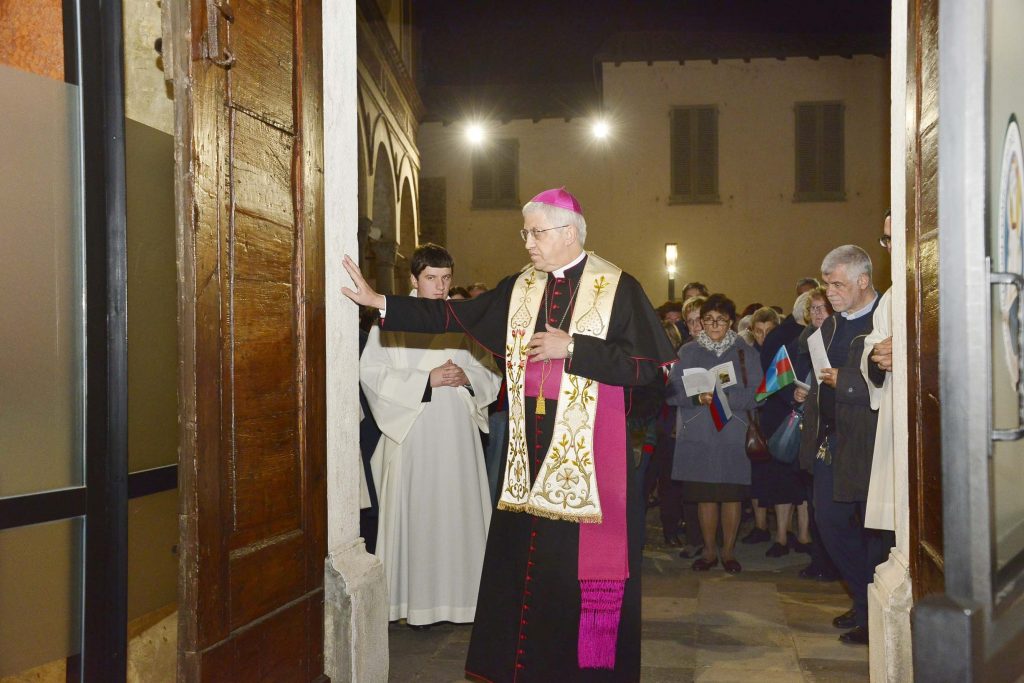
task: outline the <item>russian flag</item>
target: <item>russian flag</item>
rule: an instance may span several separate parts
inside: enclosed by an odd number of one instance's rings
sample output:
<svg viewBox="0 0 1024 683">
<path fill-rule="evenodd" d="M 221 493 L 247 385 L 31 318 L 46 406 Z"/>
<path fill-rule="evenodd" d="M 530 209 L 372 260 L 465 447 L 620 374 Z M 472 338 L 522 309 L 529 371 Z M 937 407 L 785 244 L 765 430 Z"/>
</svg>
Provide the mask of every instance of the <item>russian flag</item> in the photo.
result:
<svg viewBox="0 0 1024 683">
<path fill-rule="evenodd" d="M 795 383 L 796 378 L 792 363 L 784 344 L 776 354 L 763 379 L 756 393 L 756 400 L 760 401 L 790 384 Z"/>
<path fill-rule="evenodd" d="M 711 416 L 717 430 L 720 432 L 732 417 L 732 412 L 725 394 L 720 382 L 716 380 L 714 392 L 712 394 L 712 400 L 709 406 Z"/>
</svg>

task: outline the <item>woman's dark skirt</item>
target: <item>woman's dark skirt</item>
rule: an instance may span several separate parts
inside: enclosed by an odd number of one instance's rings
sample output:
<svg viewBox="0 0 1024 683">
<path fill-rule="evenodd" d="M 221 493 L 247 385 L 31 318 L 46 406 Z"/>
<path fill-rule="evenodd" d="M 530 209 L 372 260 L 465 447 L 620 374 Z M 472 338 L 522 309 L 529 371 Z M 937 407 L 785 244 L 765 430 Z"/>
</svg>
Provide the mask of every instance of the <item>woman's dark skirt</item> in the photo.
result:
<svg viewBox="0 0 1024 683">
<path fill-rule="evenodd" d="M 786 464 L 773 459 L 766 462 L 751 462 L 751 479 L 750 496 L 757 499 L 760 507 L 769 507 L 774 505 L 787 504 L 799 505 L 807 499 L 807 490 L 801 479 L 799 467 L 797 463 Z"/>
<path fill-rule="evenodd" d="M 750 497 L 750 486 L 742 484 L 689 481 L 683 480 L 682 485 L 682 501 L 687 502 L 740 502 Z"/>
</svg>

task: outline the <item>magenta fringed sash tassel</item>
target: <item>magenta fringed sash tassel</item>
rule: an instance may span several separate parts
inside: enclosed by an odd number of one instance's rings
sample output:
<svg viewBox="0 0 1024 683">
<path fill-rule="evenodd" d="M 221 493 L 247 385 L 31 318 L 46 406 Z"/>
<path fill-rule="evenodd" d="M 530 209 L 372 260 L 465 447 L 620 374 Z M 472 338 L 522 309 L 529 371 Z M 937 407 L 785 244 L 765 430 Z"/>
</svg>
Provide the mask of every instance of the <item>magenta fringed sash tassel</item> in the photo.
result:
<svg viewBox="0 0 1024 683">
<path fill-rule="evenodd" d="M 629 575 L 627 540 L 626 501 L 627 461 L 623 388 L 600 384 L 594 431 L 595 474 L 597 479 L 602 510 L 602 524 L 580 524 L 578 572 L 581 591 L 581 608 L 578 641 L 578 664 L 580 668 L 614 669 L 618 634 L 625 581 Z"/>
<path fill-rule="evenodd" d="M 578 640 L 578 663 L 581 668 L 592 668 L 611 669 L 615 668 L 617 640 L 625 581 L 605 580 L 581 580 L 581 613 Z"/>
<path fill-rule="evenodd" d="M 625 582 L 629 575 L 626 512 L 627 461 L 624 393 L 621 387 L 598 384 L 597 412 L 594 417 L 594 453 L 595 471 L 602 512 L 602 523 L 580 523 L 578 575 L 581 593 L 581 608 L 578 639 L 578 664 L 581 669 L 614 669 L 621 609 Z M 561 384 L 562 362 L 552 363 L 545 373 L 541 362 L 529 362 L 526 369 L 525 396 L 537 397 L 544 379 L 544 395 L 556 399 Z"/>
</svg>

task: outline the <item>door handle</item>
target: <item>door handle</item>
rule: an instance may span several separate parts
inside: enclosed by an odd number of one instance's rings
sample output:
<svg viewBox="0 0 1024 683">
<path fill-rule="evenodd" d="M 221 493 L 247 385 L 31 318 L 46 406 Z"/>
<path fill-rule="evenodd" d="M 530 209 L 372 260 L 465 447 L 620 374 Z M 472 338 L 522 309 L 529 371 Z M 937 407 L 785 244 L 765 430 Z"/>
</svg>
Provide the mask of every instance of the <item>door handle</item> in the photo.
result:
<svg viewBox="0 0 1024 683">
<path fill-rule="evenodd" d="M 1024 277 L 1016 273 L 1004 272 L 989 272 L 989 285 L 1013 286 L 1017 291 L 1017 298 L 1016 302 L 1018 326 L 1017 333 L 1017 342 L 1018 380 L 1016 390 L 1018 401 L 1018 426 L 1014 429 L 992 429 L 990 437 L 992 441 L 1015 441 L 1024 438 L 1024 382 Z"/>
</svg>

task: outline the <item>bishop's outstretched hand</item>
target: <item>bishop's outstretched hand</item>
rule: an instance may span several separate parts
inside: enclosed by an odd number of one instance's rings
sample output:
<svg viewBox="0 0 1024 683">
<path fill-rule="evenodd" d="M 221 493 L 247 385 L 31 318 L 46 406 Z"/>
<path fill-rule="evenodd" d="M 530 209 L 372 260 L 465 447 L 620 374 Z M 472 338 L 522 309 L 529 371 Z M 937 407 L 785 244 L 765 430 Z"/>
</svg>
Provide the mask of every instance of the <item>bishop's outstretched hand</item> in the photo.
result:
<svg viewBox="0 0 1024 683">
<path fill-rule="evenodd" d="M 342 287 L 342 293 L 358 305 L 384 309 L 387 301 L 384 296 L 374 291 L 364 279 L 358 265 L 346 254 L 343 259 L 343 266 L 351 278 L 355 288 L 354 290 L 347 287 Z"/>
</svg>

